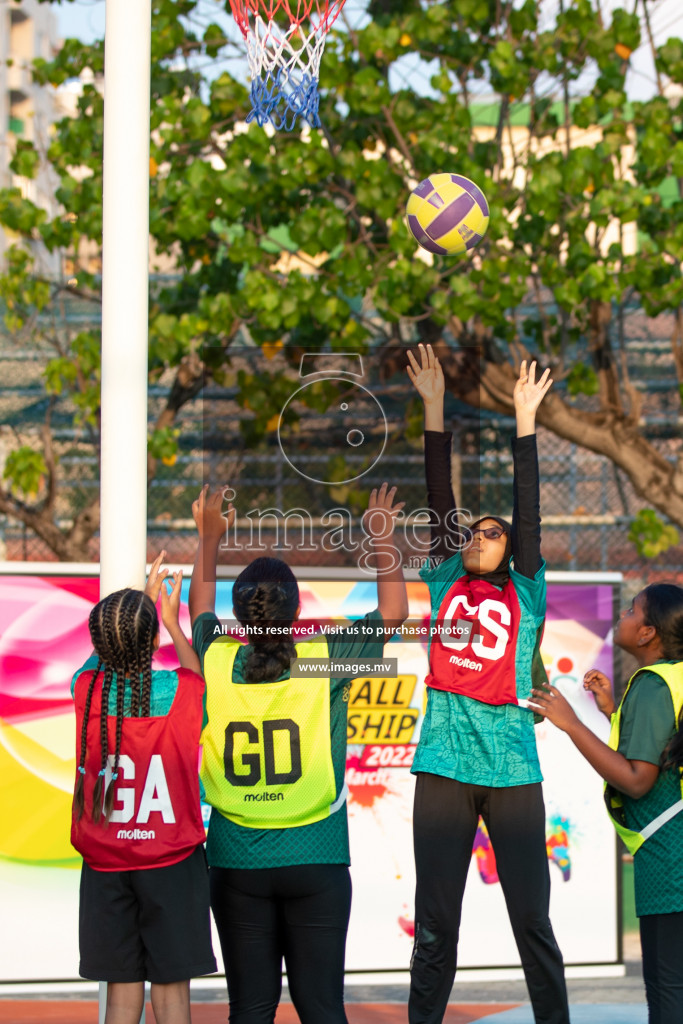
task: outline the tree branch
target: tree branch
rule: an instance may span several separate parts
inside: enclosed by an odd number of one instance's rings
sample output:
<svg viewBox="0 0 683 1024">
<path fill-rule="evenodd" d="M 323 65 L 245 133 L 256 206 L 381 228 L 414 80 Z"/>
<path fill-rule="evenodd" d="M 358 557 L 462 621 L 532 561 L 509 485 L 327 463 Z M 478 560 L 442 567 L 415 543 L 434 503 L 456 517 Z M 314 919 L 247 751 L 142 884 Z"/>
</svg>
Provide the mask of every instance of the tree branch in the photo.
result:
<svg viewBox="0 0 683 1024">
<path fill-rule="evenodd" d="M 191 351 L 181 359 L 174 381 L 165 406 L 158 417 L 154 425 L 154 430 L 160 430 L 172 426 L 180 409 L 196 397 L 205 385 L 208 374 L 206 366 L 196 351 Z M 157 460 L 149 453 L 147 460 L 148 482 L 153 478 L 156 472 Z"/>
<path fill-rule="evenodd" d="M 0 513 L 17 520 L 43 540 L 60 561 L 89 561 L 87 543 L 97 529 L 99 517 L 87 537 L 83 530 L 74 530 L 77 521 L 67 535 L 55 522 L 45 506 L 33 509 L 0 488 Z M 85 520 L 84 512 L 79 515 Z"/>
<path fill-rule="evenodd" d="M 47 472 L 45 508 L 49 513 L 53 514 L 56 497 L 57 485 L 56 474 L 56 461 L 50 424 L 52 411 L 55 403 L 55 396 L 51 396 L 45 420 L 40 429 L 41 438 L 43 445 L 43 454 Z"/>
</svg>

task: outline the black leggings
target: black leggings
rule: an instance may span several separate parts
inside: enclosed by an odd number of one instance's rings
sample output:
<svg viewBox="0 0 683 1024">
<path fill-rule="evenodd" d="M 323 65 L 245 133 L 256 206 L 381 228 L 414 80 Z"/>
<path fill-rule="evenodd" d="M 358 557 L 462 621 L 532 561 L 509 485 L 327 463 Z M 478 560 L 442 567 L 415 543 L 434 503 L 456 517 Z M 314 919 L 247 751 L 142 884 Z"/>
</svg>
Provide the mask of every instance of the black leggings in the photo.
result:
<svg viewBox="0 0 683 1024">
<path fill-rule="evenodd" d="M 683 912 L 640 916 L 640 929 L 644 979 L 647 996 L 649 1015 L 649 1024 L 683 1024 Z"/>
<path fill-rule="evenodd" d="M 351 883 L 349 869 L 345 864 L 296 866 L 266 869 L 239 869 L 210 868 L 211 906 L 219 935 L 225 967 L 230 1005 L 229 1024 L 273 1024 L 281 993 L 283 957 L 286 965 L 290 995 L 302 1024 L 347 1024 L 343 992 L 345 949 L 351 902 Z"/>
<path fill-rule="evenodd" d="M 416 870 L 415 942 L 411 964 L 409 1024 L 439 1024 L 443 1020 L 455 975 L 462 900 L 479 816 L 483 816 L 496 857 L 497 869 L 524 971 L 536 1024 L 570 1024 L 562 958 L 549 921 L 550 882 L 545 839 L 545 811 L 540 783 L 502 788 L 478 786 L 427 773 L 418 773 L 413 823 Z"/>
</svg>

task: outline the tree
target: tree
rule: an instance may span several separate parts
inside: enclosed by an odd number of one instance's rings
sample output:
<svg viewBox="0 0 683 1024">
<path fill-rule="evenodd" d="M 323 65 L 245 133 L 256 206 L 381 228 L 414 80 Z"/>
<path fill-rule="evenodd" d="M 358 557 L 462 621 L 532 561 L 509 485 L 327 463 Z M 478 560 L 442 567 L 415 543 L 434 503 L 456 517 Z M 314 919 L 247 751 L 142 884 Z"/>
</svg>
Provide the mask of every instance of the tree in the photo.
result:
<svg viewBox="0 0 683 1024">
<path fill-rule="evenodd" d="M 360 29 L 341 16 L 327 45 L 321 72 L 323 130 L 270 134 L 254 123 L 243 129 L 250 106 L 246 86 L 226 71 L 206 78 L 206 64 L 234 51 L 224 21 L 212 21 L 205 0 L 154 0 L 150 233 L 157 253 L 173 261 L 176 277 L 152 296 L 150 311 L 150 374 L 174 368 L 177 382 L 150 442 L 151 456 L 172 449 L 176 413 L 211 377 L 221 381 L 231 348 L 244 333 L 266 352 L 279 350 L 295 368 L 302 353 L 319 349 L 373 351 L 388 378 L 400 367 L 406 339 L 430 341 L 441 355 L 450 391 L 476 408 L 509 413 L 516 361 L 531 354 L 550 364 L 559 384 L 540 410 L 539 423 L 560 436 L 610 458 L 628 476 L 638 494 L 674 523 L 683 527 L 683 458 L 673 465 L 641 429 L 641 394 L 629 376 L 622 325 L 625 307 L 636 298 L 648 318 L 671 312 L 677 326 L 671 341 L 679 392 L 683 385 L 683 99 L 683 41 L 672 38 L 657 51 L 658 94 L 646 102 L 629 103 L 624 89 L 630 54 L 639 46 L 649 6 L 642 0 L 635 13 L 617 9 L 606 25 L 594 0 L 567 3 L 552 27 L 540 27 L 535 0 L 518 5 L 498 0 L 412 0 L 368 5 L 372 18 Z M 58 288 L 98 298 L 98 279 L 78 265 L 69 284 L 36 280 L 29 242 L 75 253 L 100 241 L 102 99 L 93 81 L 79 98 L 79 117 L 61 121 L 45 158 L 60 181 L 57 194 L 66 215 L 50 220 L 15 189 L 0 192 L 0 221 L 21 235 L 0 284 L 12 329 L 19 330 Z M 488 235 L 471 259 L 422 258 L 403 221 L 408 190 L 432 171 L 453 168 L 479 182 L 493 210 Z M 37 467 L 47 480 L 45 498 L 31 503 L 14 464 L 5 471 L 9 485 L 0 495 L 0 509 L 25 520 L 64 557 L 74 557 L 97 524 L 94 505 L 66 544 L 55 539 L 50 502 L 55 485 L 48 443 Z M 45 371 L 48 391 L 69 390 L 98 443 L 97 336 L 73 336 Z M 253 414 L 243 426 L 250 444 L 273 428 L 289 385 L 267 372 L 239 375 L 240 400 Z M 98 80 L 104 50 L 69 41 L 53 63 L 38 62 L 35 74 L 54 86 L 89 69 Z M 14 170 L 30 178 L 42 157 L 27 143 L 18 144 Z M 410 75 L 406 59 L 422 61 Z M 287 269 L 282 256 L 298 254 Z M 533 308 L 522 320 L 521 303 Z"/>
</svg>

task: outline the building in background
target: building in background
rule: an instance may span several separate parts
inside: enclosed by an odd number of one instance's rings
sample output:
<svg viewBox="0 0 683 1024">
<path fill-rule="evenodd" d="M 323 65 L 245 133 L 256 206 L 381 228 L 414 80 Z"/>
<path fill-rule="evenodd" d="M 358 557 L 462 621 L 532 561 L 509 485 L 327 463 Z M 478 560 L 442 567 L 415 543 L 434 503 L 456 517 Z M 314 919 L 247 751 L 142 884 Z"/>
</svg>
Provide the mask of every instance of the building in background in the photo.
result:
<svg viewBox="0 0 683 1024">
<path fill-rule="evenodd" d="M 55 204 L 54 186 L 45 170 L 40 170 L 35 179 L 30 180 L 14 175 L 9 166 L 18 140 L 25 139 L 33 142 L 41 153 L 45 152 L 49 143 L 50 126 L 60 115 L 57 96 L 53 88 L 34 84 L 31 69 L 33 61 L 39 57 L 49 60 L 54 56 L 59 44 L 56 18 L 49 4 L 42 4 L 35 0 L 0 0 L 0 188 L 19 188 L 24 196 L 52 213 Z M 39 269 L 46 274 L 57 271 L 48 253 L 35 251 Z M 13 242 L 11 233 L 0 228 L 0 267 L 7 247 Z"/>
</svg>

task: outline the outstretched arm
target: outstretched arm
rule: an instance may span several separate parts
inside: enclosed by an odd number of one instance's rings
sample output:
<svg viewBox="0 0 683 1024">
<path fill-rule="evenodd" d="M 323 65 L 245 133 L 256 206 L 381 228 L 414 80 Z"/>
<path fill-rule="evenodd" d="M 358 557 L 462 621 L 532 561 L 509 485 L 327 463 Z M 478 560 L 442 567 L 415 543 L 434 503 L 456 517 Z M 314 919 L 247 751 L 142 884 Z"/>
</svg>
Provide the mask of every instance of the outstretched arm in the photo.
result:
<svg viewBox="0 0 683 1024">
<path fill-rule="evenodd" d="M 540 494 L 538 460 L 536 442 L 536 412 L 543 398 L 553 383 L 549 376 L 550 370 L 546 370 L 538 382 L 535 381 L 536 362 L 532 362 L 527 373 L 527 363 L 523 360 L 513 394 L 516 420 L 516 438 L 512 441 L 513 461 L 513 492 L 512 549 L 515 569 L 523 575 L 533 579 L 542 563 L 541 548 Z"/>
<path fill-rule="evenodd" d="M 363 528 L 372 539 L 374 562 L 377 575 L 378 608 L 387 629 L 397 630 L 407 617 L 409 609 L 407 590 L 403 574 L 401 555 L 395 544 L 393 536 L 396 517 L 405 503 L 393 504 L 396 488 L 389 489 L 386 482 L 381 485 L 380 490 L 374 489 L 371 493 L 368 508 L 363 517 Z"/>
<path fill-rule="evenodd" d="M 407 374 L 423 400 L 425 416 L 425 466 L 429 508 L 431 515 L 431 538 L 430 555 L 440 561 L 448 559 L 460 548 L 462 539 L 457 529 L 456 512 L 451 479 L 451 434 L 444 431 L 444 402 L 445 384 L 441 366 L 430 345 L 425 346 L 421 344 L 419 350 L 420 363 L 409 350 Z"/>
<path fill-rule="evenodd" d="M 170 574 L 168 569 L 160 566 L 167 553 L 163 549 L 150 567 L 150 572 L 144 591 L 155 604 L 161 595 L 162 621 L 172 639 L 180 666 L 200 673 L 201 669 L 198 656 L 183 633 L 179 623 L 180 598 L 182 586 L 182 571 Z M 170 596 L 163 582 L 168 579 L 173 584 Z"/>
<path fill-rule="evenodd" d="M 444 432 L 444 403 L 445 385 L 443 372 L 438 359 L 434 354 L 431 344 L 426 346 L 420 343 L 419 348 L 420 364 L 409 349 L 407 354 L 409 362 L 407 369 L 408 376 L 423 400 L 425 413 L 425 431 Z"/>
<path fill-rule="evenodd" d="M 181 667 L 201 674 L 201 668 L 199 658 L 196 652 L 192 647 L 180 626 L 179 619 L 180 599 L 183 575 L 181 570 L 168 577 L 170 583 L 172 579 L 172 587 L 170 595 L 166 587 L 162 584 L 161 591 L 162 621 L 172 639 L 178 660 Z"/>
<path fill-rule="evenodd" d="M 608 746 L 581 722 L 559 690 L 549 685 L 547 691 L 533 689 L 531 704 L 538 712 L 567 734 L 577 748 L 604 780 L 618 791 L 636 799 L 642 797 L 652 789 L 659 774 L 659 766 L 646 761 L 630 760 Z"/>
<path fill-rule="evenodd" d="M 145 585 L 144 592 L 152 601 L 156 605 L 159 598 L 163 582 L 168 575 L 169 570 L 161 565 L 166 556 L 166 551 L 162 549 L 155 559 L 151 564 L 149 574 Z"/>
<path fill-rule="evenodd" d="M 198 531 L 198 542 L 189 594 L 189 606 L 191 621 L 193 625 L 198 616 L 205 612 L 215 612 L 216 584 L 216 567 L 219 547 L 227 529 L 234 522 L 235 508 L 229 503 L 227 515 L 222 514 L 222 507 L 226 486 L 222 486 L 210 494 L 208 483 L 202 489 L 192 508 L 193 515 Z"/>
</svg>

